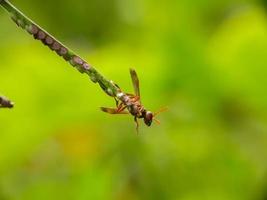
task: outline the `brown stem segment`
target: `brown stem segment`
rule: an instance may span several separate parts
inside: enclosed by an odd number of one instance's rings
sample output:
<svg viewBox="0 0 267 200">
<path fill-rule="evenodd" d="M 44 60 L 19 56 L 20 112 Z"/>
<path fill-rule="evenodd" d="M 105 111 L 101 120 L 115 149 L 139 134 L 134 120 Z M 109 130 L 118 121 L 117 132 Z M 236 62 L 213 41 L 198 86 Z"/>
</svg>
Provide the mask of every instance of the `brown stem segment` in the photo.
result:
<svg viewBox="0 0 267 200">
<path fill-rule="evenodd" d="M 14 103 L 9 100 L 5 97 L 0 96 L 0 108 L 13 108 L 14 104 Z"/>
<path fill-rule="evenodd" d="M 116 97 L 120 90 L 112 81 L 107 79 L 101 74 L 91 65 L 89 64 L 79 56 L 72 51 L 60 42 L 50 34 L 31 20 L 7 0 L 0 0 L 0 6 L 1 6 L 10 13 L 12 19 L 17 25 L 25 30 L 30 34 L 37 40 L 39 40 L 53 51 L 55 51 L 58 55 L 62 57 L 79 71 L 79 72 L 88 74 L 90 78 L 94 83 L 98 83 L 101 87 L 109 96 Z"/>
</svg>

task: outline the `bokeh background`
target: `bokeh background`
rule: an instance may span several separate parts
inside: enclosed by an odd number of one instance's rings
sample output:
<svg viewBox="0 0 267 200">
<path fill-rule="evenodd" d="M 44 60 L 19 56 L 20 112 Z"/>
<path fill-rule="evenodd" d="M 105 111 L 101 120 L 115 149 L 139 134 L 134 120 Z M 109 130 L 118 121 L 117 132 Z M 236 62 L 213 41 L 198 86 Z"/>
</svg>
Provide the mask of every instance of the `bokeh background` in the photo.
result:
<svg viewBox="0 0 267 200">
<path fill-rule="evenodd" d="M 128 92 L 133 92 L 129 72 L 130 67 L 135 68 L 139 75 L 141 87 L 142 101 L 147 108 L 155 111 L 162 107 L 168 106 L 170 110 L 159 115 L 161 126 L 154 124 L 149 128 L 142 125 L 138 137 L 135 131 L 135 125 L 131 116 L 112 116 L 99 111 L 99 106 L 114 106 L 114 100 L 106 95 L 98 85 L 92 83 L 86 75 L 82 75 L 46 47 L 42 45 L 12 23 L 4 10 L 0 8 L 0 92 L 13 100 L 17 104 L 13 110 L 0 109 L 0 200 L 42 200 L 53 199 L 76 200 L 100 199 L 129 200 L 148 199 L 172 200 L 267 200 L 267 18 L 267 2 L 247 0 L 92 0 L 27 0 L 12 0 L 13 3 L 35 21 L 73 49 L 92 64 L 107 77 L 113 80 Z"/>
</svg>

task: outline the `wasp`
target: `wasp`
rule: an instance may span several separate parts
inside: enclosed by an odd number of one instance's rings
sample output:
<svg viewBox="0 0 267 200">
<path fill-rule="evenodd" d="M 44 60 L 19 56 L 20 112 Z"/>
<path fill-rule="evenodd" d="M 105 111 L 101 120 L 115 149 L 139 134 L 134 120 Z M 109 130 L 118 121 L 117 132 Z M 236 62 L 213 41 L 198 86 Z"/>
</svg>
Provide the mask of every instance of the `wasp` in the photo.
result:
<svg viewBox="0 0 267 200">
<path fill-rule="evenodd" d="M 168 108 L 164 108 L 154 113 L 148 110 L 142 105 L 141 100 L 140 92 L 139 81 L 136 71 L 134 69 L 130 69 L 130 73 L 134 90 L 134 94 L 126 93 L 121 90 L 117 84 L 116 85 L 119 89 L 119 91 L 116 96 L 115 99 L 117 108 L 113 108 L 101 107 L 101 110 L 107 113 L 112 114 L 130 114 L 135 117 L 134 118 L 136 125 L 137 133 L 139 126 L 138 119 L 143 119 L 144 123 L 148 126 L 152 126 L 151 125 L 154 119 L 156 123 L 160 124 L 160 121 L 155 118 L 155 116 L 164 111 Z"/>
</svg>

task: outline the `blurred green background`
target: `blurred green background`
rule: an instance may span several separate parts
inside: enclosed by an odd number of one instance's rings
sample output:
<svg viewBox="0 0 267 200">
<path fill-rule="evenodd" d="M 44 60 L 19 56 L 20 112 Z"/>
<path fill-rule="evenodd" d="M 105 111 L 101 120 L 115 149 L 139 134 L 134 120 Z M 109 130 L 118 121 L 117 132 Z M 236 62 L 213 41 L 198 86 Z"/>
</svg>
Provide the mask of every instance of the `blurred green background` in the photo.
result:
<svg viewBox="0 0 267 200">
<path fill-rule="evenodd" d="M 96 199 L 135 200 L 140 199 L 181 200 L 267 200 L 267 19 L 267 1 L 237 0 L 92 0 L 88 1 L 84 0 L 12 0 L 13 3 L 30 17 L 85 58 L 107 77 L 115 81 L 120 87 L 129 92 L 133 91 L 128 69 L 132 67 L 136 69 L 140 78 L 142 101 L 147 108 L 155 111 L 162 107 L 168 106 L 170 111 L 160 114 L 161 126 L 154 124 L 149 128 L 141 125 L 139 137 L 136 134 L 133 119 L 129 116 L 112 116 L 99 111 L 99 106 L 114 106 L 114 100 L 106 95 L 98 85 L 92 83 L 86 75 L 82 75 L 46 47 L 34 40 L 21 29 L 17 28 L 4 10 L 0 8 L 0 92 L 13 100 L 17 104 L 13 110 L 0 109 L 0 200 L 45 200 L 49 199 L 80 200 Z"/>
</svg>

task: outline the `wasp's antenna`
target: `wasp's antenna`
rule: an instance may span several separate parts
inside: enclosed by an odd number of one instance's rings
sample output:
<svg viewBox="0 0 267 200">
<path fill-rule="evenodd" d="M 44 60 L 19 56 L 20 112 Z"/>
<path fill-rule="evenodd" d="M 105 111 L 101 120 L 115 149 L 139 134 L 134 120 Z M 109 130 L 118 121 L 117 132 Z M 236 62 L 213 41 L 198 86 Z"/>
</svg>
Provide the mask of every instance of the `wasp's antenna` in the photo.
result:
<svg viewBox="0 0 267 200">
<path fill-rule="evenodd" d="M 162 108 L 154 113 L 153 112 L 153 116 L 156 116 L 160 113 L 164 112 L 168 110 L 168 107 L 164 107 Z"/>
<path fill-rule="evenodd" d="M 154 121 L 159 125 L 162 123 L 157 119 L 155 118 L 152 120 L 156 120 Z"/>
<path fill-rule="evenodd" d="M 155 121 L 159 126 L 161 124 L 159 120 L 154 117 L 157 116 L 159 114 L 168 110 L 168 107 L 164 107 L 162 108 L 156 112 L 154 113 L 153 114 L 153 120 L 155 120 Z"/>
</svg>

